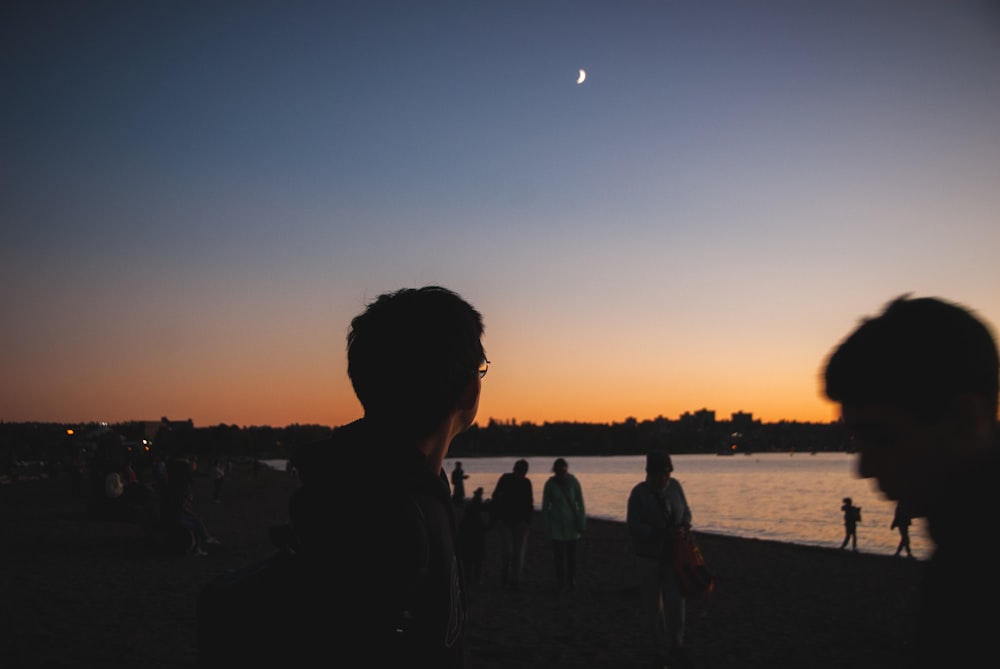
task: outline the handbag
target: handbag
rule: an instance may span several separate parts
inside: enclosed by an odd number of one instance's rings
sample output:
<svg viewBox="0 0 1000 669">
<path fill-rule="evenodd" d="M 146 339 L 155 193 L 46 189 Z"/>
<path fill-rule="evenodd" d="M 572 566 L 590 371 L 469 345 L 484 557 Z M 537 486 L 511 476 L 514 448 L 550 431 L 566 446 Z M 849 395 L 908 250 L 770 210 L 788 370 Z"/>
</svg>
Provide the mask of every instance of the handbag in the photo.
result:
<svg viewBox="0 0 1000 669">
<path fill-rule="evenodd" d="M 673 568 L 680 592 L 683 596 L 693 598 L 706 598 L 711 595 L 714 590 L 714 578 L 689 528 L 685 527 L 677 527 L 672 530 L 673 560 Z"/>
</svg>

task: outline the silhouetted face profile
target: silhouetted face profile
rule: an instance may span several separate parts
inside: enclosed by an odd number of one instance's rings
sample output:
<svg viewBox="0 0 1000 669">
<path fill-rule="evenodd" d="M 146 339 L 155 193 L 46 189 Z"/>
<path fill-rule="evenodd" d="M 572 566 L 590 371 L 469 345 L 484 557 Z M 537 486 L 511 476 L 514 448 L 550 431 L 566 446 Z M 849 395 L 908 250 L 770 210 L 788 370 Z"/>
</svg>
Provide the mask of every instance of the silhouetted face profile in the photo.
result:
<svg viewBox="0 0 1000 669">
<path fill-rule="evenodd" d="M 945 467 L 951 439 L 944 425 L 930 425 L 918 420 L 908 411 L 887 404 L 857 405 L 843 404 L 842 415 L 845 426 L 851 432 L 854 445 L 858 453 L 858 474 L 864 478 L 874 478 L 879 488 L 888 499 L 898 502 L 908 515 L 923 516 L 928 513 L 938 477 Z"/>
</svg>

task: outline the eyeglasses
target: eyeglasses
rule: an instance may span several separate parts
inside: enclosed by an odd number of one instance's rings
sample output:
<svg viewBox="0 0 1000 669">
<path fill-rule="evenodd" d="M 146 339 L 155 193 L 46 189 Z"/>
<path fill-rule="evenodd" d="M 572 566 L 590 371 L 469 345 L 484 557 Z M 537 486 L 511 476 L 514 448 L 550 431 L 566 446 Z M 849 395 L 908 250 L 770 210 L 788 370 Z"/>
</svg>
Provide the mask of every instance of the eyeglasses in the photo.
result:
<svg viewBox="0 0 1000 669">
<path fill-rule="evenodd" d="M 489 368 L 490 362 L 488 359 L 484 359 L 480 364 L 478 368 L 478 374 L 480 379 L 485 377 Z"/>
</svg>

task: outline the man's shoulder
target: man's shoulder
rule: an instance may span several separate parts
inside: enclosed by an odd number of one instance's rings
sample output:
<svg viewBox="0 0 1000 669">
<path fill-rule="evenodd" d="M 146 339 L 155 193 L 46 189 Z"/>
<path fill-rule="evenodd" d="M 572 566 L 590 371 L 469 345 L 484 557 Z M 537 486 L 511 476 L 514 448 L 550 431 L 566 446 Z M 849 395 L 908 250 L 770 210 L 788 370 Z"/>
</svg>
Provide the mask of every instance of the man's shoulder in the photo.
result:
<svg viewBox="0 0 1000 669">
<path fill-rule="evenodd" d="M 345 473 L 349 476 L 360 475 L 371 466 L 373 460 L 382 457 L 381 445 L 373 442 L 372 436 L 366 428 L 365 422 L 361 419 L 336 428 L 330 436 L 298 446 L 292 454 L 290 460 L 304 484 L 313 478 L 320 478 L 332 472 Z"/>
</svg>

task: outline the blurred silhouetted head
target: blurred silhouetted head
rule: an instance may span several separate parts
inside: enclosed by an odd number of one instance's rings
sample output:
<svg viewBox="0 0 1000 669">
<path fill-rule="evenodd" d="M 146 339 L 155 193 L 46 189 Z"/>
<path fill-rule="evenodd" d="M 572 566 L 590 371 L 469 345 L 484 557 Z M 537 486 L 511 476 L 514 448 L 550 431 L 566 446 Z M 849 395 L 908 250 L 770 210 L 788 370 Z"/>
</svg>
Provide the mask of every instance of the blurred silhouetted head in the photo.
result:
<svg viewBox="0 0 1000 669">
<path fill-rule="evenodd" d="M 452 409 L 456 408 L 467 385 L 477 374 L 485 355 L 481 342 L 484 329 L 482 315 L 457 294 L 438 285 L 419 288 L 406 288 L 381 295 L 352 320 L 347 339 L 348 373 L 356 394 L 364 409 L 366 418 L 402 436 L 418 439 L 431 434 Z"/>
<path fill-rule="evenodd" d="M 566 460 L 560 457 L 555 460 L 553 464 L 552 471 L 556 473 L 564 472 L 568 470 L 568 464 Z"/>
<path fill-rule="evenodd" d="M 529 466 L 527 460 L 523 459 L 519 459 L 514 463 L 513 470 L 514 473 L 522 475 L 528 473 Z"/>
<path fill-rule="evenodd" d="M 866 319 L 834 350 L 827 363 L 825 373 L 826 395 L 838 403 L 856 405 L 887 404 L 899 407 L 922 419 L 933 421 L 949 409 L 952 401 L 961 394 L 970 393 L 985 399 L 995 416 L 997 410 L 999 367 L 996 343 L 990 330 L 966 308 L 937 298 L 910 298 L 904 295 L 889 303 L 881 315 Z"/>
<path fill-rule="evenodd" d="M 941 505 L 941 485 L 963 486 L 963 480 L 976 475 L 994 448 L 1000 366 L 994 337 L 986 325 L 964 307 L 936 298 L 911 299 L 906 295 L 891 301 L 880 315 L 866 319 L 832 352 L 825 369 L 826 395 L 841 404 L 841 417 L 858 453 L 857 472 L 863 478 L 875 478 L 886 497 L 897 502 L 907 516 L 934 518 Z"/>
</svg>

